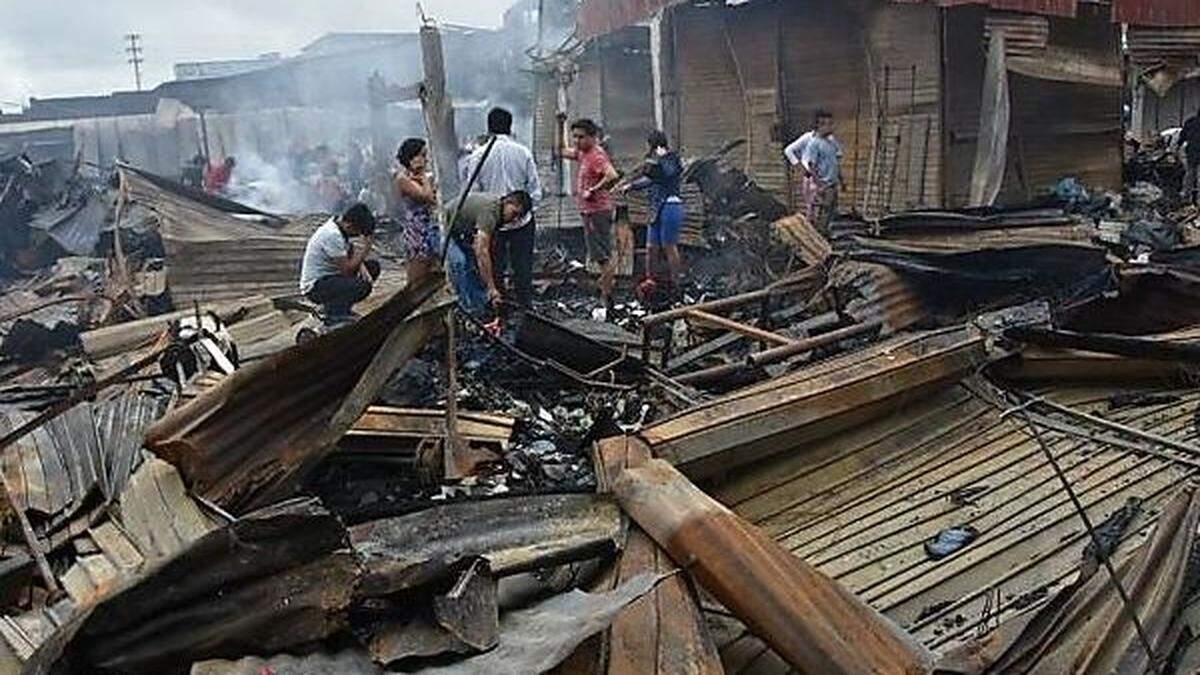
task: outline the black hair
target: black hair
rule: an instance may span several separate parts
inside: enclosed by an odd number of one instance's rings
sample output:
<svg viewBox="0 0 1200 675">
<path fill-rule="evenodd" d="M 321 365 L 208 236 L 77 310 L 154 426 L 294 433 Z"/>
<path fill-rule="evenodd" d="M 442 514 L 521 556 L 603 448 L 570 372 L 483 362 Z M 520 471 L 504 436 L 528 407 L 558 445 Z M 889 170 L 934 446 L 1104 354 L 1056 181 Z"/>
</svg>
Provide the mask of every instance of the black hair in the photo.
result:
<svg viewBox="0 0 1200 675">
<path fill-rule="evenodd" d="M 669 149 L 669 141 L 667 135 L 662 130 L 651 130 L 647 136 L 647 142 L 651 150 L 660 148 Z"/>
<path fill-rule="evenodd" d="M 504 108 L 496 107 L 489 112 L 487 118 L 487 125 L 489 134 L 501 134 L 508 135 L 512 133 L 513 117 L 511 112 Z"/>
<path fill-rule="evenodd" d="M 821 108 L 822 109 L 817 109 L 814 115 L 814 127 L 819 123 L 821 119 L 833 119 L 833 113 L 827 109 Z"/>
<path fill-rule="evenodd" d="M 594 137 L 600 137 L 600 128 L 593 120 L 586 118 L 576 119 L 570 126 L 570 129 L 583 131 L 586 135 Z"/>
<path fill-rule="evenodd" d="M 376 220 L 369 207 L 365 204 L 361 202 L 355 202 L 342 213 L 341 219 L 344 223 L 352 225 L 362 234 L 369 235 L 374 233 L 376 224 Z"/>
<path fill-rule="evenodd" d="M 402 142 L 397 151 L 396 160 L 407 169 L 411 169 L 411 162 L 416 157 L 425 149 L 427 144 L 425 140 L 420 138 L 408 138 Z"/>
<path fill-rule="evenodd" d="M 517 190 L 506 195 L 502 200 L 506 202 L 515 203 L 521 207 L 522 214 L 527 214 L 531 212 L 533 208 L 533 202 L 532 198 L 528 192 L 521 190 Z"/>
</svg>

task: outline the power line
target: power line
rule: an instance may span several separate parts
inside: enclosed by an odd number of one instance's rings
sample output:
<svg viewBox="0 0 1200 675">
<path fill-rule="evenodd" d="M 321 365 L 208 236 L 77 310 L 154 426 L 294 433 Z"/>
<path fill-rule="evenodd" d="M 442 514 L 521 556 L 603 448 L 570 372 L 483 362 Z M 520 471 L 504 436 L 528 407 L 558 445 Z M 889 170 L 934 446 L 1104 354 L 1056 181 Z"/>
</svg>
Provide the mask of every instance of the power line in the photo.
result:
<svg viewBox="0 0 1200 675">
<path fill-rule="evenodd" d="M 125 50 L 130 56 L 127 62 L 132 65 L 135 77 L 136 87 L 137 91 L 142 91 L 141 64 L 145 61 L 142 57 L 143 50 L 140 44 L 141 36 L 137 33 L 131 33 L 124 36 L 129 45 Z"/>
</svg>

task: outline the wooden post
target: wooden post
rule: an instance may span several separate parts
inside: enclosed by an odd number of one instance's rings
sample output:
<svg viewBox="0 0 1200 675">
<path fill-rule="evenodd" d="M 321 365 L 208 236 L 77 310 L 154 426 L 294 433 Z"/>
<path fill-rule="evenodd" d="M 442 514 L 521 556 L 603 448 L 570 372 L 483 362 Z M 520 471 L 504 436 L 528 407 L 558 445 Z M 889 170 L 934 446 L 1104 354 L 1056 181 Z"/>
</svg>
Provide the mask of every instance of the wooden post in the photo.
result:
<svg viewBox="0 0 1200 675">
<path fill-rule="evenodd" d="M 453 199 L 459 192 L 458 159 L 459 144 L 456 132 L 453 105 L 446 88 L 444 57 L 440 31 L 431 23 L 427 23 L 420 28 L 420 38 L 424 70 L 424 79 L 421 90 L 421 98 L 428 132 L 432 158 L 438 179 L 439 193 L 443 200 Z"/>
<path fill-rule="evenodd" d="M 612 483 L 613 491 L 625 512 L 680 565 L 686 568 L 709 592 L 796 670 L 803 673 L 831 675 L 869 673 L 897 675 L 916 675 L 932 672 L 932 656 L 912 637 L 840 584 L 812 567 L 701 491 L 667 462 L 656 459 L 619 471 Z"/>
</svg>

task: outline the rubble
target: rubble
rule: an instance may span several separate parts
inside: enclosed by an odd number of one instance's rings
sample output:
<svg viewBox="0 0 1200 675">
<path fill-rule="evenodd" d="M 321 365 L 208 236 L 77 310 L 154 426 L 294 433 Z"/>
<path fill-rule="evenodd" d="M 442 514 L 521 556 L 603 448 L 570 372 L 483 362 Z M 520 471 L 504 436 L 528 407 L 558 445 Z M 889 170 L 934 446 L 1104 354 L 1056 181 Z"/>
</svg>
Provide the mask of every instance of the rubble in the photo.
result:
<svg viewBox="0 0 1200 675">
<path fill-rule="evenodd" d="M 386 270 L 352 324 L 300 341 L 316 312 L 294 288 L 305 240 L 326 214 L 274 214 L 184 185 L 123 160 L 106 177 L 64 162 L 0 157 L 0 634 L 0 673 L 542 673 L 572 674 L 1192 672 L 1199 661 L 1196 475 L 1200 432 L 1200 211 L 1182 201 L 1174 150 L 1144 147 L 1127 163 L 1125 187 L 1084 182 L 1110 172 L 1090 144 L 1077 173 L 1045 175 L 1069 159 L 1057 126 L 1023 148 L 1021 106 L 1073 72 L 1040 16 L 1008 8 L 977 13 L 992 52 L 1012 51 L 1012 146 L 998 156 L 1000 205 L 954 207 L 964 165 L 985 133 L 957 117 L 955 10 L 943 8 L 938 78 L 912 68 L 907 113 L 894 104 L 898 35 L 922 34 L 885 11 L 861 38 L 882 57 L 882 89 L 859 99 L 852 140 L 846 124 L 846 201 L 828 226 L 808 221 L 776 145 L 796 113 L 761 71 L 784 72 L 783 53 L 740 61 L 747 42 L 724 35 L 746 110 L 699 129 L 692 110 L 660 109 L 686 130 L 683 244 L 689 274 L 675 290 L 642 282 L 634 231 L 651 219 L 647 200 L 634 195 L 621 203 L 621 279 L 612 311 L 601 308 L 575 232 L 543 223 L 533 306 L 498 305 L 498 331 L 457 308 L 440 275 L 409 285 L 386 231 L 378 248 Z M 613 56 L 603 50 L 582 60 L 570 41 L 534 59 L 609 96 L 625 72 L 588 71 Z M 422 90 L 384 86 L 383 98 L 426 95 L 441 164 L 454 158 L 448 84 L 433 72 Z M 669 34 L 695 33 L 728 7 L 674 3 Z M 585 25 L 625 21 L 586 1 Z M 671 66 L 689 79 L 710 71 L 673 53 Z M 734 34 L 766 16 L 745 5 L 745 21 L 720 24 Z M 813 63 L 853 63 L 852 54 L 826 53 Z M 1085 86 L 1112 79 L 1087 63 Z M 620 137 L 611 152 L 623 162 L 635 157 Z M 579 92 L 556 81 L 556 106 Z M 600 111 L 619 119 L 630 112 L 608 100 Z M 432 21 L 420 33 L 431 50 L 439 37 Z M 615 119 L 619 135 L 643 122 Z M 661 51 L 628 46 L 621 58 Z M 1008 25 L 1020 34 L 992 41 Z"/>
</svg>

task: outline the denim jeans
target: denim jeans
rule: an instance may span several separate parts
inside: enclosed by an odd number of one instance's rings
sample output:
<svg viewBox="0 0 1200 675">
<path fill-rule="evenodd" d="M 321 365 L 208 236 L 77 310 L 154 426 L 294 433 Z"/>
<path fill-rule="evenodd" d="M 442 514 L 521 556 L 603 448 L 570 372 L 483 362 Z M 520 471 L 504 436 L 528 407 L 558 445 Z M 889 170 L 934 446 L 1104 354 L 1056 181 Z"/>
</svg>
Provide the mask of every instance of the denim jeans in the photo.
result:
<svg viewBox="0 0 1200 675">
<path fill-rule="evenodd" d="M 457 239 L 451 239 L 447 252 L 447 272 L 458 298 L 459 305 L 466 311 L 474 315 L 482 315 L 488 308 L 488 298 L 486 289 L 479 274 L 477 260 L 473 249 L 460 243 Z"/>
</svg>

